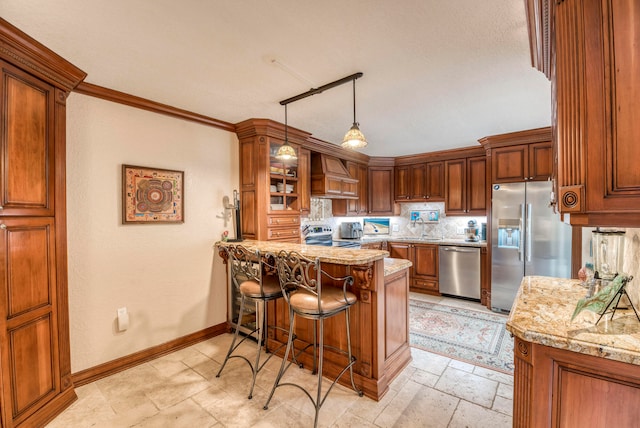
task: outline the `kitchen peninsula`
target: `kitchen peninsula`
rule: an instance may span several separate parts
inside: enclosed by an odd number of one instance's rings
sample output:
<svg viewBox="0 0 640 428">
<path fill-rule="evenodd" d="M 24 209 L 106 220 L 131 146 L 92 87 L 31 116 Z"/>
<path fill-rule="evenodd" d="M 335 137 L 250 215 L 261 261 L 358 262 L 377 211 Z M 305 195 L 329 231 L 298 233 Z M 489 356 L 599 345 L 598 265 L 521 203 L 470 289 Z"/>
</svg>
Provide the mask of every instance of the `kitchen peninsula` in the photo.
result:
<svg viewBox="0 0 640 428">
<path fill-rule="evenodd" d="M 640 416 L 640 324 L 632 311 L 617 311 L 612 322 L 608 314 L 596 325 L 599 315 L 589 311 L 583 311 L 572 322 L 571 318 L 577 303 L 587 293 L 578 280 L 532 276 L 523 279 L 507 323 L 507 329 L 515 336 L 514 349 L 515 365 L 513 427 L 573 427 L 578 426 L 601 427 L 607 426 L 618 427 L 636 426 Z"/>
<path fill-rule="evenodd" d="M 253 251 L 276 253 L 282 250 L 295 251 L 309 258 L 319 257 L 323 270 L 336 277 L 350 275 L 354 276 L 353 292 L 359 300 L 350 310 L 352 349 L 356 362 L 353 369 L 356 383 L 368 397 L 378 401 L 387 392 L 389 384 L 410 362 L 408 305 L 409 293 L 409 269 L 411 262 L 401 259 L 390 259 L 387 250 L 358 250 L 280 242 L 247 240 L 240 244 Z M 337 321 L 330 319 L 325 322 L 325 345 L 344 348 L 344 328 L 339 315 Z M 269 304 L 268 324 L 288 328 L 288 311 L 284 300 L 280 299 Z M 328 348 L 325 354 L 324 369 L 327 377 L 334 377 L 339 372 L 342 356 L 336 356 Z M 304 342 L 312 343 L 312 322 L 298 317 L 296 321 L 296 336 Z M 286 335 L 279 332 L 269 331 L 270 348 L 279 343 L 286 343 Z M 312 355 L 310 351 L 299 358 L 307 368 L 312 366 Z M 239 244 L 232 242 L 217 242 L 217 248 Z M 220 256 L 224 258 L 224 251 L 220 251 Z M 348 382 L 347 377 L 340 381 Z"/>
</svg>

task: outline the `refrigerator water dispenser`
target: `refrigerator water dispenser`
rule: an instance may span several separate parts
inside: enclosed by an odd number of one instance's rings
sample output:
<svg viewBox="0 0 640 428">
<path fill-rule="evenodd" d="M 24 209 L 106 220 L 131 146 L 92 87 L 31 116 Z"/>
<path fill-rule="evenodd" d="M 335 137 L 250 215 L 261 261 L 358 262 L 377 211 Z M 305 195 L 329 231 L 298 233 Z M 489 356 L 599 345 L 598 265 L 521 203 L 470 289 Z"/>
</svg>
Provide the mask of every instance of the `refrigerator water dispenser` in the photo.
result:
<svg viewBox="0 0 640 428">
<path fill-rule="evenodd" d="M 498 219 L 498 239 L 497 246 L 501 248 L 516 248 L 516 249 L 520 247 L 520 223 L 519 219 Z"/>
</svg>

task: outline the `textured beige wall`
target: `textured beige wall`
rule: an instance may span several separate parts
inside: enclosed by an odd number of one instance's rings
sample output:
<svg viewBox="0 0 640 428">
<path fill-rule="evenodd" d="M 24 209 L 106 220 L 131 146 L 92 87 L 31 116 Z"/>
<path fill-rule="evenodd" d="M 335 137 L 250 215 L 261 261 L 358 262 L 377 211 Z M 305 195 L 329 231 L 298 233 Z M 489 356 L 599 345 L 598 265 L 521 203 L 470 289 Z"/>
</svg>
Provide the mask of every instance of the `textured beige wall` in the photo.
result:
<svg viewBox="0 0 640 428">
<path fill-rule="evenodd" d="M 71 94 L 68 100 L 67 159 L 68 249 L 70 324 L 72 372 L 83 370 L 224 322 L 226 318 L 226 299 L 224 268 L 212 247 L 225 228 L 222 220 L 215 217 L 223 211 L 222 197 L 231 194 L 238 182 L 237 138 L 233 133 L 77 94 Z M 185 220 L 184 224 L 122 225 L 121 164 L 128 164 L 185 171 Z M 130 316 L 130 328 L 124 332 L 115 331 L 116 308 L 127 306 Z"/>
</svg>

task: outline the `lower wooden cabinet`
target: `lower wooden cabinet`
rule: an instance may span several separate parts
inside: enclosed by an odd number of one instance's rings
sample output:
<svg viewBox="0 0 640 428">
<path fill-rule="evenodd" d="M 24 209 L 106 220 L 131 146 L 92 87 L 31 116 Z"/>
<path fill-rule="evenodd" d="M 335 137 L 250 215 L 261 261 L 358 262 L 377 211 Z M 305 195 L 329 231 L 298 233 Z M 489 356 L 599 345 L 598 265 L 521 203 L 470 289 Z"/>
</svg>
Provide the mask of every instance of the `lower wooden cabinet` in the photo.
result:
<svg viewBox="0 0 640 428">
<path fill-rule="evenodd" d="M 410 270 L 410 290 L 413 291 L 439 295 L 438 268 L 439 263 L 438 252 L 439 248 L 437 244 L 419 244 L 400 242 L 387 242 L 388 248 L 391 258 L 398 258 L 410 260 L 412 263 Z"/>
<path fill-rule="evenodd" d="M 514 373 L 513 426 L 538 428 L 547 427 L 636 427 L 640 418 L 640 366 L 559 349 L 525 341 L 516 336 L 514 347 Z"/>
</svg>

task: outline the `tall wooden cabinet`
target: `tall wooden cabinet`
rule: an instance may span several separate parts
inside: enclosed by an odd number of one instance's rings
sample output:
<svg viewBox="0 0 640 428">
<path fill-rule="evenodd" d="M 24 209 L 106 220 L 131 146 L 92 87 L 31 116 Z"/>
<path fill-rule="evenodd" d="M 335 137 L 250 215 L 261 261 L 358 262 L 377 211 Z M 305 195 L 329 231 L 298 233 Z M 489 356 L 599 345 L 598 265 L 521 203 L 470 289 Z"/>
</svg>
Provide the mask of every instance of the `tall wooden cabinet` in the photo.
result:
<svg viewBox="0 0 640 428">
<path fill-rule="evenodd" d="M 557 150 L 557 170 L 558 206 L 561 213 L 569 214 L 569 220 L 573 225 L 627 226 L 638 227 L 640 223 L 640 171 L 636 164 L 640 156 L 640 88 L 638 52 L 640 27 L 640 10 L 635 0 L 525 0 L 533 64 L 545 73 L 552 83 L 552 122 Z"/>
<path fill-rule="evenodd" d="M 301 147 L 310 134 L 293 128 L 288 128 L 288 141 L 297 150 L 298 160 L 283 162 L 275 157 L 278 149 L 284 142 L 284 125 L 267 119 L 251 119 L 235 125 L 240 147 L 240 189 L 242 234 L 244 238 L 263 240 L 276 240 L 284 242 L 300 242 L 300 222 L 301 214 L 308 213 L 310 197 L 310 151 Z"/>
<path fill-rule="evenodd" d="M 86 74 L 0 18 L 0 64 L 1 68 L 0 93 L 0 278 L 0 423 L 2 427 L 41 426 L 53 418 L 76 398 L 71 379 L 67 288 L 65 160 L 65 142 L 66 98 L 69 92 L 83 80 Z"/>
</svg>

